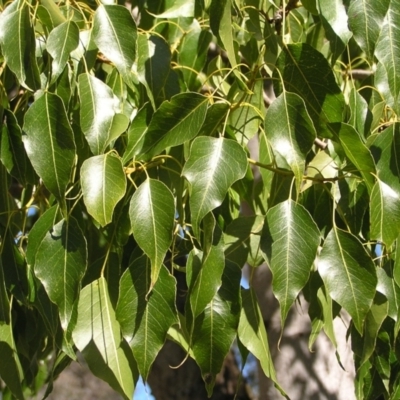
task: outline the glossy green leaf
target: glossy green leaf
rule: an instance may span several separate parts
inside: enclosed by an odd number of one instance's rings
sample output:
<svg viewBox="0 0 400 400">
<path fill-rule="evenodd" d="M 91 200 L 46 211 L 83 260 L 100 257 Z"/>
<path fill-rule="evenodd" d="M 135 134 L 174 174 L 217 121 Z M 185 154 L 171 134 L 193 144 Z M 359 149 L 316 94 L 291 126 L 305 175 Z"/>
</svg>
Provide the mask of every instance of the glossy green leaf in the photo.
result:
<svg viewBox="0 0 400 400">
<path fill-rule="evenodd" d="M 110 60 L 114 63 L 123 77 L 130 80 L 130 75 L 131 69 L 135 60 L 136 52 L 136 25 L 128 9 L 119 5 L 100 5 L 97 9 L 94 17 L 93 28 L 93 38 L 100 51 Z"/>
<path fill-rule="evenodd" d="M 246 262 L 251 266 L 256 267 L 261 254 L 260 245 L 261 234 L 264 223 L 264 217 L 257 215 L 256 216 L 246 217 L 240 217 L 232 221 L 228 226 L 224 234 L 225 250 L 225 257 L 232 262 L 237 263 L 241 268 Z"/>
<path fill-rule="evenodd" d="M 313 121 L 318 134 L 322 136 L 330 136 L 326 129 L 326 123 L 341 122 L 345 104 L 343 96 L 327 61 L 322 54 L 304 42 L 303 44 L 290 44 L 285 47 L 278 58 L 277 65 L 283 79 L 282 83 L 279 73 L 274 72 L 275 79 L 274 84 L 277 95 L 281 94 L 283 90 L 295 93 L 302 97 L 306 105 L 308 113 Z M 323 85 L 321 85 L 321 77 L 323 77 Z"/>
<path fill-rule="evenodd" d="M 123 345 L 120 327 L 115 316 L 115 312 L 110 301 L 105 278 L 102 277 L 87 286 L 81 291 L 78 306 L 78 318 L 72 335 L 74 342 L 78 349 L 82 352 L 92 371 L 108 382 L 112 387 L 120 393 L 127 399 L 132 399 L 134 388 L 134 379 L 130 363 L 129 355 Z M 96 369 L 96 363 L 106 364 L 106 370 Z"/>
<path fill-rule="evenodd" d="M 194 140 L 191 147 L 189 159 L 187 161 L 182 172 L 191 185 L 190 202 L 193 229 L 196 236 L 198 236 L 198 229 L 201 221 L 208 212 L 219 206 L 222 202 L 230 186 L 236 181 L 244 177 L 247 167 L 247 162 L 246 155 L 241 146 L 233 140 L 223 138 L 199 137 Z"/>
<path fill-rule="evenodd" d="M 129 212 L 133 234 L 136 241 L 151 261 L 151 289 L 155 285 L 166 254 L 171 243 L 174 224 L 175 208 L 173 195 L 166 185 L 159 181 L 152 179 L 148 179 L 142 183 L 131 198 Z"/>
<path fill-rule="evenodd" d="M 399 12 L 400 4 L 400 0 L 391 0 L 388 11 L 382 25 L 380 35 L 375 47 L 375 55 L 379 61 L 383 64 L 388 77 L 388 82 L 391 94 L 394 100 L 396 111 L 399 110 L 398 100 L 400 89 L 400 44 L 399 40 L 400 30 L 400 16 Z"/>
<path fill-rule="evenodd" d="M 370 215 L 371 226 L 370 231 L 370 239 L 383 242 L 389 249 L 397 238 L 400 233 L 400 198 L 399 194 L 386 184 L 378 179 L 374 186 L 371 194 Z"/>
<path fill-rule="evenodd" d="M 212 35 L 209 31 L 201 29 L 201 28 L 197 20 L 194 20 L 188 33 L 183 37 L 178 55 L 178 63 L 183 67 L 181 70 L 184 82 L 188 90 L 196 90 L 202 84 L 198 78 L 198 74 L 193 71 L 201 71 L 207 60 L 207 54 L 210 43 L 212 39 Z"/>
<path fill-rule="evenodd" d="M 370 257 L 359 240 L 354 235 L 336 228 L 333 228 L 330 232 L 325 240 L 324 245 L 318 260 L 318 270 L 322 278 L 330 296 L 346 310 L 351 316 L 357 330 L 361 333 L 363 329 L 363 324 L 367 314 L 372 304 L 375 293 L 377 282 L 375 267 Z"/>
<path fill-rule="evenodd" d="M 238 337 L 241 343 L 257 358 L 260 363 L 262 370 L 267 377 L 271 379 L 280 390 L 282 394 L 284 394 L 283 390 L 279 388 L 269 346 L 267 333 L 256 295 L 253 289 L 241 289 L 242 301 L 242 308 L 240 316 L 240 320 L 238 330 Z"/>
<path fill-rule="evenodd" d="M 51 19 L 54 25 L 57 26 L 61 24 L 66 21 L 66 19 L 57 5 L 53 0 L 40 0 L 41 5 L 46 8 L 46 9 L 49 13 L 51 17 Z"/>
<path fill-rule="evenodd" d="M 154 35 L 140 34 L 138 37 L 138 51 L 137 72 L 139 81 L 144 85 L 154 109 L 158 103 L 157 100 L 165 86 L 169 74 L 171 70 L 170 66 L 171 60 L 171 52 L 168 45 L 163 38 Z"/>
<path fill-rule="evenodd" d="M 349 97 L 349 105 L 351 114 L 348 123 L 349 125 L 353 126 L 362 138 L 369 136 L 370 128 L 372 121 L 372 114 L 369 110 L 368 105 L 366 101 L 356 89 L 352 89 Z"/>
<path fill-rule="evenodd" d="M 52 77 L 51 81 L 53 84 L 61 74 L 64 69 L 69 57 L 70 53 L 78 47 L 79 41 L 79 28 L 73 21 L 69 20 L 53 29 L 47 38 L 46 49 L 53 59 L 52 64 Z"/>
<path fill-rule="evenodd" d="M 364 340 L 364 344 L 362 357 L 360 362 L 361 366 L 366 360 L 368 360 L 374 351 L 379 330 L 388 313 L 388 302 L 384 296 L 379 296 L 379 292 L 372 305 L 370 310 L 367 315 L 365 322 Z"/>
<path fill-rule="evenodd" d="M 400 124 L 396 123 L 391 125 L 380 133 L 369 137 L 367 144 L 375 162 L 378 178 L 389 186 L 399 194 L 400 194 Z"/>
<path fill-rule="evenodd" d="M 63 219 L 52 228 L 46 235 L 42 241 L 37 251 L 34 269 L 36 275 L 42 283 L 51 301 L 55 303 L 59 309 L 61 324 L 64 330 L 66 330 L 70 321 L 73 311 L 74 304 L 78 297 L 80 289 L 80 283 L 86 270 L 87 257 L 86 240 L 77 222 L 73 217 L 69 217 L 68 221 Z"/>
<path fill-rule="evenodd" d="M 232 16 L 231 9 L 232 5 L 231 0 L 212 0 L 209 12 L 210 18 L 210 25 L 213 32 L 221 41 L 223 46 L 225 49 L 230 63 L 232 68 L 236 67 L 238 63 L 238 58 L 237 51 L 235 48 L 232 29 Z M 237 72 L 235 69 L 235 75 Z"/>
<path fill-rule="evenodd" d="M 114 131 L 117 123 L 119 102 L 112 92 L 111 88 L 100 80 L 88 74 L 81 74 L 79 77 L 79 92 L 81 103 L 80 119 L 82 130 L 89 144 L 91 150 L 94 155 L 102 154 L 107 146 L 115 137 Z M 129 121 L 126 119 L 125 130 Z"/>
<path fill-rule="evenodd" d="M 370 194 L 375 182 L 374 176 L 376 172 L 375 164 L 372 155 L 367 147 L 363 143 L 360 137 L 352 126 L 343 123 L 341 124 L 330 124 L 329 128 L 334 135 L 338 138 L 344 150 L 346 155 L 353 164 L 364 179 L 366 185 Z"/>
<path fill-rule="evenodd" d="M 37 174 L 42 178 L 44 183 L 50 192 L 54 194 L 58 199 L 63 199 L 67 184 L 69 183 L 75 160 L 76 149 L 72 130 L 67 117 L 63 102 L 57 95 L 46 93 L 35 101 L 26 113 L 23 129 L 26 134 L 23 138 L 24 145 L 29 158 Z"/>
<path fill-rule="evenodd" d="M 316 132 L 311 119 L 307 112 L 304 102 L 298 95 L 284 91 L 271 105 L 267 111 L 264 123 L 265 127 L 265 132 L 273 150 L 278 155 L 283 158 L 294 174 L 296 178 L 296 182 L 298 193 L 302 184 L 305 167 L 306 157 L 313 145 L 316 136 Z M 278 166 L 283 168 L 287 165 L 279 165 L 279 159 L 277 159 Z"/>
<path fill-rule="evenodd" d="M 30 232 L 28 238 L 28 244 L 25 252 L 27 263 L 31 266 L 35 265 L 34 264 L 38 249 L 42 241 L 46 235 L 56 223 L 57 212 L 59 211 L 57 206 L 53 206 L 46 211 L 35 223 Z"/>
<path fill-rule="evenodd" d="M 5 60 L 8 66 L 15 75 L 20 83 L 28 89 L 33 91 L 40 88 L 40 81 L 38 68 L 35 55 L 35 33 L 30 21 L 30 9 L 28 4 L 21 4 L 17 1 L 14 1 L 0 14 L 0 43 Z"/>
<path fill-rule="evenodd" d="M 157 15 L 157 18 L 171 18 L 190 17 L 194 17 L 195 4 L 195 0 L 176 0 L 172 3 L 173 5 L 165 10 L 163 13 Z"/>
<path fill-rule="evenodd" d="M 399 320 L 398 319 L 398 312 L 400 300 L 400 287 L 396 283 L 394 279 L 391 271 L 393 267 L 390 262 L 382 268 L 377 268 L 377 274 L 378 280 L 377 291 L 385 296 L 388 302 L 388 306 L 387 315 L 395 321 Z M 389 273 L 387 272 L 389 269 Z"/>
<path fill-rule="evenodd" d="M 102 227 L 111 222 L 115 207 L 125 194 L 126 188 L 126 178 L 122 166 L 121 160 L 113 152 L 108 154 L 92 157 L 84 161 L 81 168 L 81 182 L 84 201 L 88 212 L 99 222 Z"/>
<path fill-rule="evenodd" d="M 4 115 L 6 119 L 6 123 L 3 126 L 1 134 L 1 145 L 0 158 L 10 175 L 17 179 L 21 184 L 25 186 L 29 183 L 35 183 L 35 175 L 32 169 L 32 165 L 27 157 L 22 141 L 22 131 L 14 114 L 8 110 L 4 110 Z"/>
<path fill-rule="evenodd" d="M 334 62 L 345 49 L 352 34 L 349 30 L 346 11 L 342 0 L 318 0 L 320 14 L 322 18 L 323 25 L 328 39 L 330 43 L 333 59 Z"/>
<path fill-rule="evenodd" d="M 123 158 L 123 163 L 124 165 L 133 159 L 136 155 L 140 154 L 144 144 L 145 140 L 145 136 L 147 131 L 150 118 L 152 114 L 151 107 L 147 102 L 139 111 L 133 120 L 127 133 L 127 144 Z"/>
<path fill-rule="evenodd" d="M 301 290 L 308 280 L 310 273 L 320 242 L 320 233 L 314 221 L 304 207 L 290 200 L 288 200 L 268 210 L 265 221 L 261 241 L 261 250 L 272 272 L 273 278 L 272 286 L 274 294 L 277 298 L 280 304 L 281 315 L 282 323 L 284 323 L 290 308 Z"/>
<path fill-rule="evenodd" d="M 205 382 L 208 394 L 210 397 L 215 383 L 216 375 L 220 372 L 224 359 L 230 348 L 236 335 L 239 322 L 240 310 L 240 284 L 241 270 L 237 265 L 229 263 L 225 265 L 224 275 L 222 279 L 222 284 L 218 292 L 203 312 L 195 319 L 192 340 L 192 349 L 195 359 L 201 370 L 202 375 Z"/>
<path fill-rule="evenodd" d="M 161 267 L 159 277 L 151 292 L 147 297 L 151 282 L 150 278 L 151 272 L 150 260 L 144 255 L 137 258 L 132 257 L 128 268 L 121 278 L 120 289 L 120 295 L 116 311 L 116 317 L 120 324 L 123 335 L 131 347 L 137 363 L 140 374 L 146 380 L 153 362 L 164 344 L 169 328 L 173 325 L 179 323 L 175 307 L 176 285 L 175 279 L 170 275 L 165 267 Z"/>
<path fill-rule="evenodd" d="M 374 62 L 374 51 L 383 23 L 390 1 L 391 0 L 352 0 L 348 10 L 348 22 L 351 30 L 357 43 L 366 54 L 370 62 Z"/>
<path fill-rule="evenodd" d="M 188 298 L 187 315 L 190 308 L 193 318 L 196 318 L 206 307 L 210 303 L 217 292 L 221 285 L 221 279 L 224 269 L 223 236 L 219 228 L 216 226 L 214 232 L 212 243 L 208 252 L 204 252 L 194 249 L 189 255 L 187 263 L 187 270 Z"/>
<path fill-rule="evenodd" d="M 24 377 L 24 372 L 21 364 L 18 355 L 13 335 L 13 328 L 11 324 L 0 324 L 0 352 L 2 356 L 2 362 L 0 362 L 0 376 L 17 400 L 24 400 L 24 396 L 22 390 L 22 381 Z"/>
<path fill-rule="evenodd" d="M 206 116 L 208 100 L 206 97 L 196 93 L 189 92 L 174 96 L 171 100 L 163 102 L 159 109 L 154 114 L 151 120 L 145 135 L 142 152 L 156 155 L 169 147 L 177 146 L 194 138 L 200 130 Z"/>
</svg>

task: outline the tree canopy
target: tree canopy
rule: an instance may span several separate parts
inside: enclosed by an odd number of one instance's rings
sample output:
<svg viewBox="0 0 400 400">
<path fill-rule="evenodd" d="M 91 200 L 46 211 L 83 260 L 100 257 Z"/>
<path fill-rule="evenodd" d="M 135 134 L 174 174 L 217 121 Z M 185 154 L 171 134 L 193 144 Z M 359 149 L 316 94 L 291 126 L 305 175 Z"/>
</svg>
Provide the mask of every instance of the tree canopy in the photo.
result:
<svg viewBox="0 0 400 400">
<path fill-rule="evenodd" d="M 167 339 L 178 343 L 199 366 L 209 396 L 225 357 L 236 340 L 244 363 L 250 352 L 258 359 L 264 373 L 285 393 L 276 380 L 265 327 L 250 276 L 248 289 L 241 286 L 243 265 L 248 264 L 252 271 L 266 261 L 273 275 L 272 290 L 279 303 L 283 330 L 288 313 L 301 293 L 310 304 L 310 348 L 321 330 L 336 344 L 332 321 L 345 311 L 352 319 L 348 328 L 357 372 L 355 386 L 358 399 L 397 399 L 400 392 L 400 307 L 400 125 L 397 119 L 400 108 L 400 0 L 132 0 L 118 4 L 113 1 L 0 0 L 0 367 L 4 397 L 21 399 L 47 382 L 49 394 L 54 380 L 80 351 L 94 374 L 107 382 L 126 399 L 131 399 L 139 374 L 146 380 L 152 364 Z M 185 273 L 184 288 L 178 288 L 175 275 Z M 177 289 L 184 291 L 184 299 L 177 297 Z"/>
</svg>

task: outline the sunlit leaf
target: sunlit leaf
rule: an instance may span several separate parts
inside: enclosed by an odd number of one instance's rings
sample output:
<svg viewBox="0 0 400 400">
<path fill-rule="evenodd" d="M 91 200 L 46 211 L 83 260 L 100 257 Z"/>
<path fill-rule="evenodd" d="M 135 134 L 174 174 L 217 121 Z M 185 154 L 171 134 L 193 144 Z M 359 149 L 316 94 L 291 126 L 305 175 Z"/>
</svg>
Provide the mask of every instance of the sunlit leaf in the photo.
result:
<svg viewBox="0 0 400 400">
<path fill-rule="evenodd" d="M 114 63 L 123 77 L 125 77 L 129 80 L 130 71 L 135 60 L 136 50 L 136 25 L 128 9 L 119 5 L 100 5 L 96 11 L 93 24 L 93 37 L 94 41 L 102 53 Z"/>
<path fill-rule="evenodd" d="M 284 396 L 283 390 L 279 387 L 276 376 L 275 370 L 270 352 L 267 333 L 255 292 L 251 289 L 241 289 L 242 301 L 242 308 L 240 316 L 240 320 L 238 330 L 238 337 L 241 342 L 259 361 L 264 374 L 274 382 Z"/>
<path fill-rule="evenodd" d="M 361 333 L 363 329 L 363 324 L 367 314 L 372 304 L 375 293 L 377 282 L 375 267 L 370 257 L 359 240 L 354 235 L 336 228 L 333 228 L 330 232 L 325 240 L 322 251 L 318 260 L 318 270 L 322 278 L 330 296 L 346 310 L 351 316 L 357 330 Z"/>
<path fill-rule="evenodd" d="M 81 168 L 81 182 L 84 201 L 88 211 L 103 227 L 111 222 L 113 213 L 116 205 L 124 196 L 126 188 L 126 180 L 120 159 L 113 153 L 107 153 L 109 154 L 92 157 L 84 161 Z"/>
<path fill-rule="evenodd" d="M 301 183 L 302 184 L 307 154 L 311 149 L 316 136 L 316 132 L 313 123 L 308 114 L 303 100 L 298 95 L 284 91 L 271 105 L 268 109 L 264 122 L 266 135 L 274 152 L 284 159 L 284 160 L 293 172 L 296 178 L 296 184 L 299 192 Z M 285 166 L 278 162 L 279 166 L 284 168 Z"/>
<path fill-rule="evenodd" d="M 79 28 L 73 21 L 69 20 L 53 29 L 47 39 L 46 48 L 48 52 L 53 58 L 52 65 L 52 76 L 51 83 L 55 82 L 64 69 L 69 57 L 70 53 L 78 47 L 79 41 Z"/>
<path fill-rule="evenodd" d="M 382 25 L 380 35 L 375 47 L 375 55 L 379 61 L 383 64 L 388 77 L 388 82 L 391 94 L 393 97 L 396 110 L 399 110 L 398 100 L 400 89 L 400 43 L 399 39 L 400 31 L 400 16 L 399 12 L 400 2 L 399 0 L 391 0 L 389 8 Z M 381 6 L 383 9 L 384 5 Z"/>
<path fill-rule="evenodd" d="M 330 124 L 329 128 L 333 134 L 337 137 L 342 145 L 346 155 L 350 160 L 364 179 L 365 183 L 367 187 L 370 194 L 375 183 L 374 174 L 376 174 L 375 164 L 371 153 L 367 147 L 363 143 L 360 137 L 353 127 L 344 123 L 339 124 Z"/>
<path fill-rule="evenodd" d="M 265 221 L 261 241 L 261 250 L 272 272 L 273 278 L 272 286 L 274 294 L 277 298 L 280 304 L 282 324 L 284 323 L 290 308 L 307 281 L 320 243 L 320 236 L 318 228 L 307 211 L 300 205 L 290 200 L 288 200 L 268 210 Z"/>
<path fill-rule="evenodd" d="M 121 326 L 122 332 L 130 346 L 137 362 L 139 371 L 145 380 L 147 379 L 151 365 L 164 344 L 169 328 L 173 325 L 179 323 L 175 310 L 176 282 L 163 266 L 160 270 L 159 277 L 151 293 L 147 296 L 151 282 L 150 277 L 151 271 L 150 260 L 143 254 L 140 258 L 132 258 L 128 268 L 121 278 L 120 295 L 116 311 L 116 316 Z"/>
<path fill-rule="evenodd" d="M 94 373 L 106 381 L 127 399 L 132 399 L 134 388 L 134 379 L 132 367 L 132 354 L 129 354 L 124 346 L 119 324 L 115 316 L 115 312 L 110 301 L 107 288 L 107 281 L 102 277 L 84 288 L 81 292 L 78 307 L 78 318 L 73 333 L 73 339 L 76 346 L 83 354 L 89 366 Z M 104 364 L 105 368 L 101 366 Z"/>
<path fill-rule="evenodd" d="M 152 179 L 148 179 L 142 183 L 131 198 L 129 211 L 132 229 L 135 240 L 151 260 L 151 284 L 150 288 L 152 288 L 156 282 L 166 254 L 172 240 L 172 232 L 174 224 L 175 209 L 174 200 L 171 192 L 166 185 L 159 181 Z"/>
<path fill-rule="evenodd" d="M 175 0 L 170 8 L 166 9 L 163 13 L 157 15 L 157 18 L 170 18 L 189 17 L 193 17 L 194 15 L 195 4 L 195 0 Z"/>
<path fill-rule="evenodd" d="M 196 236 L 198 236 L 198 228 L 201 221 L 208 212 L 219 206 L 222 202 L 230 186 L 236 181 L 244 177 L 247 167 L 247 161 L 245 153 L 240 145 L 231 140 L 223 138 L 199 137 L 194 140 L 190 152 L 190 156 L 186 163 L 182 173 L 190 183 L 191 187 L 190 205 L 191 209 L 193 229 Z"/>
<path fill-rule="evenodd" d="M 222 281 L 222 285 L 215 296 L 203 312 L 195 319 L 192 340 L 192 349 L 195 359 L 201 370 L 202 375 L 205 382 L 208 394 L 210 396 L 215 383 L 216 375 L 220 372 L 223 361 L 231 346 L 235 337 L 239 322 L 240 310 L 240 284 L 241 270 L 237 265 L 228 263 L 225 267 L 224 274 Z"/>
<path fill-rule="evenodd" d="M 63 329 L 67 329 L 69 323 L 73 312 L 74 304 L 78 297 L 80 289 L 80 283 L 86 270 L 87 257 L 86 240 L 76 220 L 71 216 L 68 221 L 63 219 L 52 228 L 46 235 L 38 248 L 35 260 L 35 273 L 45 288 L 50 300 L 58 306 Z"/>
<path fill-rule="evenodd" d="M 341 122 L 345 105 L 344 98 L 336 81 L 331 68 L 322 54 L 304 42 L 303 44 L 292 44 L 285 46 L 277 61 L 277 66 L 283 79 L 282 83 L 278 73 L 274 73 L 275 80 L 274 85 L 279 95 L 284 90 L 298 94 L 304 100 L 309 114 L 319 135 L 323 136 L 331 134 L 326 129 L 326 123 Z M 321 80 L 323 76 L 323 85 L 321 85 Z"/>
<path fill-rule="evenodd" d="M 207 109 L 208 99 L 200 94 L 188 92 L 174 96 L 171 100 L 163 102 L 159 109 L 154 114 L 147 129 L 142 147 L 142 153 L 158 154 L 167 148 L 179 145 L 194 138 L 200 129 L 205 119 Z"/>
<path fill-rule="evenodd" d="M 72 130 L 61 98 L 54 94 L 46 93 L 35 101 L 26 113 L 23 129 L 27 135 L 23 136 L 24 145 L 30 160 L 36 172 L 42 179 L 48 190 L 54 194 L 58 199 L 62 199 L 65 193 L 66 187 L 70 180 L 73 166 L 75 162 L 76 149 Z"/>
<path fill-rule="evenodd" d="M 400 233 L 400 198 L 399 194 L 386 184 L 378 179 L 374 186 L 371 194 L 370 217 L 371 223 L 370 238 L 384 243 L 389 248 L 397 238 Z"/>
<path fill-rule="evenodd" d="M 348 22 L 357 43 L 366 54 L 371 63 L 374 59 L 374 52 L 377 41 L 382 28 L 383 21 L 389 6 L 390 0 L 352 0 L 348 10 Z"/>
<path fill-rule="evenodd" d="M 27 88 L 34 91 L 40 88 L 40 81 L 38 68 L 35 55 L 35 33 L 30 21 L 30 10 L 29 5 L 24 3 L 21 7 L 19 1 L 13 1 L 0 15 L 0 43 L 5 60 L 8 66 L 16 76 L 21 84 Z"/>
</svg>

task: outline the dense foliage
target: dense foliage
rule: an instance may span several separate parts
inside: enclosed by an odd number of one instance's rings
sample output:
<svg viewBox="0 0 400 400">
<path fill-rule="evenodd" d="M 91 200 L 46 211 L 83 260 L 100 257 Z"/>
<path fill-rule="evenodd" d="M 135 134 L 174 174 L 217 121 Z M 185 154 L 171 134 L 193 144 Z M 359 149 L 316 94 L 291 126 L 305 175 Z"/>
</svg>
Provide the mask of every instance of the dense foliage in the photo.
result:
<svg viewBox="0 0 400 400">
<path fill-rule="evenodd" d="M 400 254 L 397 250 L 400 231 L 400 97 L 400 0 L 204 0 L 132 0 L 118 5 L 111 1 L 0 0 L 0 185 L 0 374 L 5 398 L 22 398 L 48 381 L 49 386 L 80 350 L 94 374 L 102 378 L 129 400 L 139 374 L 146 379 L 153 362 L 167 338 L 180 344 L 199 366 L 210 395 L 226 354 L 236 339 L 244 361 L 250 351 L 259 360 L 266 375 L 275 380 L 265 328 L 250 277 L 250 289 L 241 288 L 241 268 L 247 263 L 254 269 L 266 260 L 273 274 L 272 290 L 279 301 L 282 325 L 301 291 L 310 304 L 310 348 L 321 329 L 336 344 L 332 321 L 344 310 L 352 317 L 349 329 L 357 373 L 355 388 L 358 399 L 400 398 L 399 336 Z M 185 272 L 184 305 L 174 276 Z M 244 205 L 252 212 L 246 216 L 241 213 Z"/>
</svg>

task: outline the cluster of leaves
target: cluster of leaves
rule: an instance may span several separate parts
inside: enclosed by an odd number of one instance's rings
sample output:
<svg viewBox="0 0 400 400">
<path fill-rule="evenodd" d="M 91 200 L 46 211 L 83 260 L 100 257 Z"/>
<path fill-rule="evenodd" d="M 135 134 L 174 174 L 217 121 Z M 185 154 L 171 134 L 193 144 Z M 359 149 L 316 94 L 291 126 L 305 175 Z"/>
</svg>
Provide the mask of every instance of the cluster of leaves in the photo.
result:
<svg viewBox="0 0 400 400">
<path fill-rule="evenodd" d="M 400 0 L 305 0 L 301 2 L 270 0 L 196 0 L 134 1 L 120 6 L 109 0 L 99 1 L 0 0 L 0 185 L 0 375 L 6 386 L 3 395 L 20 399 L 47 381 L 49 393 L 54 380 L 80 350 L 92 371 L 129 399 L 139 374 L 146 379 L 155 358 L 167 338 L 180 344 L 200 367 L 209 395 L 231 344 L 237 340 L 244 361 L 250 351 L 259 360 L 266 375 L 276 381 L 260 310 L 253 289 L 241 289 L 241 268 L 247 263 L 254 269 L 266 260 L 273 274 L 273 292 L 279 301 L 282 325 L 301 291 L 310 303 L 311 335 L 310 348 L 321 330 L 336 344 L 332 321 L 344 310 L 351 316 L 350 334 L 356 362 L 356 393 L 359 399 L 398 398 L 400 389 L 399 310 L 400 256 L 397 250 L 400 231 L 400 124 L 396 121 L 400 108 Z M 175 274 L 186 273 L 186 303 L 177 307 Z M 250 158 L 249 141 L 259 144 L 257 155 Z M 243 201 L 254 215 L 241 215 Z"/>
</svg>

